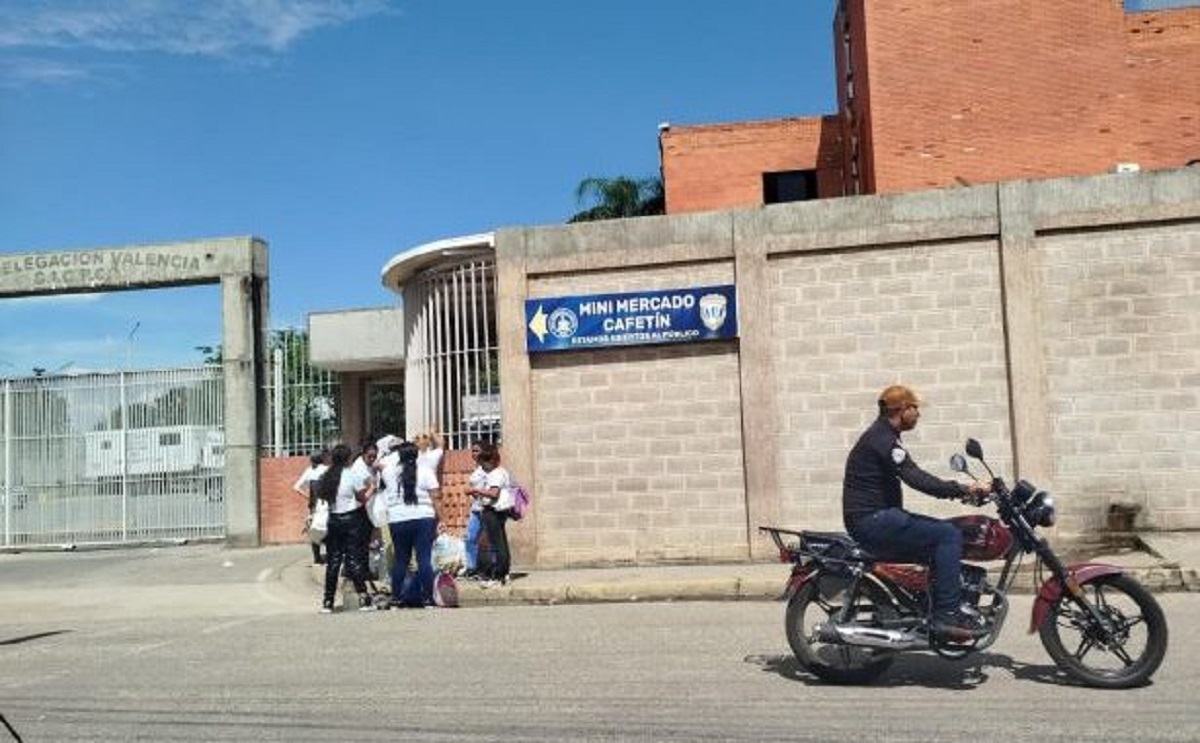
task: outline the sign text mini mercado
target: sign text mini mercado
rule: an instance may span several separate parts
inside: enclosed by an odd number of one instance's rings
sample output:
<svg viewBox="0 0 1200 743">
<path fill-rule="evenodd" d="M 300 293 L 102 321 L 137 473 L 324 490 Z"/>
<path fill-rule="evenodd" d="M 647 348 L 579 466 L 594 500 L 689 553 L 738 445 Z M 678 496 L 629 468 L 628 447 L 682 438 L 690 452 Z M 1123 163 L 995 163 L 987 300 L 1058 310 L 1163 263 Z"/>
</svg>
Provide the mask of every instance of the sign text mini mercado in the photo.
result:
<svg viewBox="0 0 1200 743">
<path fill-rule="evenodd" d="M 563 297 L 551 297 L 526 300 L 525 307 L 527 348 L 529 353 L 603 347 L 690 342 L 737 337 L 736 294 L 734 284 L 655 291 Z"/>
</svg>

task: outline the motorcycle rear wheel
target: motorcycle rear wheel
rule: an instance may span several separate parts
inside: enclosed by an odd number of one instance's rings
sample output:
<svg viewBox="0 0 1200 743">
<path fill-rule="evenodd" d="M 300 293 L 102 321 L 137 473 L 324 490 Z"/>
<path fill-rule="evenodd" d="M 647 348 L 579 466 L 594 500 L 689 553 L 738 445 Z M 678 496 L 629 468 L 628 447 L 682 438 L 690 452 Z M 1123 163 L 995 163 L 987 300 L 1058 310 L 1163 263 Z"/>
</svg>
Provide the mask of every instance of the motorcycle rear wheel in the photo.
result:
<svg viewBox="0 0 1200 743">
<path fill-rule="evenodd" d="M 821 642 L 815 628 L 816 624 L 831 621 L 840 611 L 849 596 L 844 588 L 835 593 L 822 595 L 818 579 L 803 586 L 788 603 L 785 619 L 785 631 L 792 650 L 801 666 L 823 680 L 839 684 L 866 684 L 888 669 L 894 658 L 894 650 Z M 889 612 L 888 605 L 876 597 L 877 589 L 867 584 L 856 599 L 851 616 L 860 622 L 869 624 L 872 620 Z"/>
<path fill-rule="evenodd" d="M 1161 664 L 1166 652 L 1168 633 L 1165 617 L 1157 601 L 1143 586 L 1129 575 L 1111 574 L 1098 577 L 1082 585 L 1088 601 L 1112 628 L 1112 640 L 1106 645 L 1092 628 L 1092 619 L 1065 595 L 1059 598 L 1039 630 L 1040 639 L 1054 662 L 1074 679 L 1093 687 L 1119 689 L 1144 685 Z"/>
</svg>

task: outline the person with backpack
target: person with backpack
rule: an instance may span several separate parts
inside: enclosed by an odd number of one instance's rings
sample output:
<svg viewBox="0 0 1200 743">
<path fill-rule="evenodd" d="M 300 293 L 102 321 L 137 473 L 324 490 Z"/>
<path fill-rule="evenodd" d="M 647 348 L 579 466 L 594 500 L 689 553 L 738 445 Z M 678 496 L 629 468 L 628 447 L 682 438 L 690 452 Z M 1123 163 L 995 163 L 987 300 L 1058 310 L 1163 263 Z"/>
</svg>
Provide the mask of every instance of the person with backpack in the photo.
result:
<svg viewBox="0 0 1200 743">
<path fill-rule="evenodd" d="M 326 541 L 327 557 L 321 613 L 332 613 L 339 574 L 344 560 L 347 574 L 359 596 L 359 611 L 373 611 L 375 607 L 366 584 L 368 569 L 364 544 L 372 526 L 364 508 L 376 488 L 374 478 L 361 476 L 350 467 L 352 452 L 348 446 L 340 444 L 332 448 L 330 465 L 316 482 L 316 497 L 328 503 L 330 513 Z"/>
<path fill-rule="evenodd" d="M 482 587 L 487 588 L 508 583 L 511 559 L 505 526 L 509 516 L 508 510 L 496 507 L 504 489 L 508 488 L 511 483 L 511 477 L 508 471 L 500 465 L 500 457 L 496 444 L 489 442 L 481 442 L 478 463 L 485 476 L 481 485 L 472 485 L 467 492 L 481 504 L 480 519 L 483 530 L 491 549 L 479 552 L 477 569 L 482 579 Z"/>
</svg>

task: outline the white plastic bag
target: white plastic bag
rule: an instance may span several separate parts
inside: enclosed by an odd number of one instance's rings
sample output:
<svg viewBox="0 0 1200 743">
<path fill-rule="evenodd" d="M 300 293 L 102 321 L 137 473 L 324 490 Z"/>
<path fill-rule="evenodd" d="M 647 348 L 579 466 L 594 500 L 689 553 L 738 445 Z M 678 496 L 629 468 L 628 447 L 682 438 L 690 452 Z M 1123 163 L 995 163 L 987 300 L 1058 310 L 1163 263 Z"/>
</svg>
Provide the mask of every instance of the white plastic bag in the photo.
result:
<svg viewBox="0 0 1200 743">
<path fill-rule="evenodd" d="M 310 517 L 309 528 L 309 535 L 310 539 L 314 544 L 318 544 L 324 541 L 328 530 L 329 508 L 328 502 L 318 499 L 315 504 L 314 509 Z"/>
<path fill-rule="evenodd" d="M 373 525 L 378 528 L 385 528 L 389 522 L 387 500 L 384 493 L 377 491 L 368 501 L 366 505 L 368 515 Z"/>
<path fill-rule="evenodd" d="M 514 495 L 510 487 L 502 487 L 492 507 L 495 511 L 500 512 L 510 511 L 514 507 L 515 501 Z"/>
<path fill-rule="evenodd" d="M 433 543 L 432 552 L 432 560 L 435 571 L 440 571 L 452 574 L 456 572 L 459 567 L 465 564 L 466 551 L 464 540 L 449 533 L 444 533 L 439 535 Z"/>
</svg>

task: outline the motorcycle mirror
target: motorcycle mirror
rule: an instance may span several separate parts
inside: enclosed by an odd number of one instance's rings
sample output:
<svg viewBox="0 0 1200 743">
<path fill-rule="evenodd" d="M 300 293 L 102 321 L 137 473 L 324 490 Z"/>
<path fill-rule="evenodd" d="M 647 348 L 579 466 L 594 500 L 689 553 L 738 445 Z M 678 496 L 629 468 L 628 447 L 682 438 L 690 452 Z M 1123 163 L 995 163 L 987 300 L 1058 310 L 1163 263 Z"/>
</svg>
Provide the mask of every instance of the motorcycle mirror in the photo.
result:
<svg viewBox="0 0 1200 743">
<path fill-rule="evenodd" d="M 960 473 L 967 473 L 967 465 L 965 457 L 959 453 L 954 453 L 950 459 L 950 466 L 953 471 Z"/>
<path fill-rule="evenodd" d="M 984 459 L 982 448 L 978 441 L 972 438 L 968 438 L 965 447 L 966 453 L 973 458 L 982 461 Z"/>
</svg>

